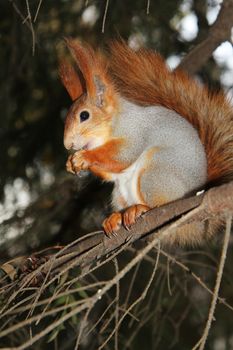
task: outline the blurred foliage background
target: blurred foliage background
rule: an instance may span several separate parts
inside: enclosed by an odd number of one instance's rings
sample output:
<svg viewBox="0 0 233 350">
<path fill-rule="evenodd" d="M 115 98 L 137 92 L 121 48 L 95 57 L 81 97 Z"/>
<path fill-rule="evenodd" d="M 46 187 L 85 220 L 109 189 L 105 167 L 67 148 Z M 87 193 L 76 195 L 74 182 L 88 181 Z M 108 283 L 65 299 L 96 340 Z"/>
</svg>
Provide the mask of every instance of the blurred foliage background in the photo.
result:
<svg viewBox="0 0 233 350">
<path fill-rule="evenodd" d="M 204 38 L 219 9 L 219 1 L 189 0 L 160 0 L 148 2 L 140 0 L 110 1 L 106 9 L 106 1 L 76 0 L 37 0 L 2 0 L 0 6 L 0 75 L 0 100 L 2 112 L 0 119 L 0 142 L 1 146 L 0 159 L 0 243 L 0 263 L 21 254 L 28 254 L 32 252 L 57 243 L 63 244 L 72 241 L 80 235 L 100 227 L 100 223 L 110 210 L 110 201 L 111 185 L 102 184 L 91 176 L 79 178 L 66 173 L 65 168 L 67 153 L 63 146 L 63 128 L 65 116 L 71 102 L 58 77 L 58 56 L 67 54 L 63 42 L 63 36 L 79 37 L 95 46 L 104 46 L 109 39 L 122 37 L 135 47 L 146 46 L 157 50 L 162 53 L 171 66 L 175 66 L 194 45 Z M 233 68 L 226 59 L 218 58 L 218 52 L 199 73 L 199 79 L 210 85 L 212 89 L 217 89 L 221 86 L 227 90 L 231 89 L 233 81 L 229 77 Z M 232 321 L 224 308 L 209 349 L 233 349 Z M 181 344 L 168 340 L 174 349 L 190 349 L 190 337 L 193 325 L 197 325 L 195 315 L 193 321 L 186 323 Z M 150 325 L 140 335 L 139 340 L 145 342 L 145 334 L 150 334 L 147 348 L 154 348 Z M 232 283 L 226 278 L 225 294 L 233 300 Z M 204 249 L 215 255 L 218 251 L 215 245 Z M 230 52 L 229 44 L 224 44 L 225 51 Z M 163 339 L 170 338 L 166 334 L 170 328 L 166 328 Z M 229 260 L 228 273 L 233 272 Z M 160 349 L 168 349 L 166 342 Z M 179 314 L 179 302 L 175 312 Z M 166 306 L 168 294 L 164 300 L 166 311 Z M 194 333 L 194 339 L 198 332 L 197 328 Z M 220 341 L 220 348 L 215 344 Z M 106 10 L 106 21 L 103 20 Z"/>
</svg>

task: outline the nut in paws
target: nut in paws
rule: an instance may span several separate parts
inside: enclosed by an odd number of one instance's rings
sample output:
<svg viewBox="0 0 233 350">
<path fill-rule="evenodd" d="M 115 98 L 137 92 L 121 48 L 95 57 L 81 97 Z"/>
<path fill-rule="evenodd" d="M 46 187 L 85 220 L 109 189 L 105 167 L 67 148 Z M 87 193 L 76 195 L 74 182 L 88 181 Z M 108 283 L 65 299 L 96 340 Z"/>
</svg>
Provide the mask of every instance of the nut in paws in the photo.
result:
<svg viewBox="0 0 233 350">
<path fill-rule="evenodd" d="M 72 173 L 75 174 L 76 174 L 83 170 L 87 170 L 89 166 L 89 164 L 87 160 L 85 158 L 85 151 L 79 151 L 69 156 L 67 161 L 66 166 L 67 171 Z"/>
</svg>

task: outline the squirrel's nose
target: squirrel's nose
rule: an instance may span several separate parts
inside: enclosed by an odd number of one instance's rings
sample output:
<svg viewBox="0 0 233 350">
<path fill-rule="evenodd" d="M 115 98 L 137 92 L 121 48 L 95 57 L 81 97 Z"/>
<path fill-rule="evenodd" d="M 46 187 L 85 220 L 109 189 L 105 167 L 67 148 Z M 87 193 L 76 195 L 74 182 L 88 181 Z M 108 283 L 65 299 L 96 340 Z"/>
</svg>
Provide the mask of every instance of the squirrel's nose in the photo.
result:
<svg viewBox="0 0 233 350">
<path fill-rule="evenodd" d="M 64 145 L 67 150 L 70 150 L 74 148 L 74 143 L 69 141 L 65 139 L 64 140 Z"/>
</svg>

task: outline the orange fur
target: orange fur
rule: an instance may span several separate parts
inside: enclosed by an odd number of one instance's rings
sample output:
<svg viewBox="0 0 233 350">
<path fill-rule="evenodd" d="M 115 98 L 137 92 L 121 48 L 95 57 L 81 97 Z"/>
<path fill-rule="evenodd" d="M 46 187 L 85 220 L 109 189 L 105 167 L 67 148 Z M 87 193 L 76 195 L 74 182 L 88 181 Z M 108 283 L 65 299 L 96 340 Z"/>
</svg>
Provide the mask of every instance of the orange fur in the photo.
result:
<svg viewBox="0 0 233 350">
<path fill-rule="evenodd" d="M 123 141 L 119 140 L 120 139 L 116 139 L 105 143 L 105 144 L 92 150 L 87 150 L 85 153 L 85 158 L 91 165 L 89 169 L 98 175 L 99 173 L 103 174 L 106 172 L 108 177 L 108 173 L 119 173 L 126 168 L 130 164 L 121 162 L 117 160 L 117 156 L 119 152 L 120 147 L 122 147 Z M 105 179 L 105 174 L 104 177 Z"/>
<path fill-rule="evenodd" d="M 141 177 L 143 174 L 145 170 L 145 168 L 141 168 L 143 169 L 140 169 L 138 176 L 137 183 L 137 193 L 140 199 L 140 203 L 144 203 L 145 204 L 144 196 L 143 195 L 141 189 L 140 180 L 141 182 Z"/>
<path fill-rule="evenodd" d="M 68 158 L 67 169 L 73 173 L 77 173 L 81 170 L 88 169 L 105 180 L 111 180 L 114 173 L 120 173 L 131 164 L 125 161 L 120 161 L 120 155 L 127 147 L 127 139 L 113 138 L 111 119 L 120 114 L 119 95 L 139 105 L 146 106 L 160 105 L 175 111 L 181 116 L 189 121 L 197 130 L 206 151 L 208 166 L 208 182 L 222 182 L 233 177 L 233 116 L 232 107 L 222 93 L 213 94 L 179 70 L 171 72 L 160 55 L 148 50 L 143 49 L 135 52 L 122 42 L 116 42 L 111 45 L 111 51 L 108 63 L 105 57 L 88 46 L 72 39 L 67 39 L 66 42 L 77 64 L 79 72 L 75 71 L 71 65 L 64 61 L 60 64 L 60 75 L 63 83 L 74 102 L 68 113 L 65 124 L 64 143 L 67 149 L 73 148 L 76 152 Z M 219 219 L 212 223 L 201 223 L 197 225 L 189 225 L 173 236 L 169 242 L 178 242 L 182 244 L 200 242 L 207 236 L 213 235 L 221 225 Z M 102 223 L 106 233 L 110 236 L 113 231 L 117 231 L 122 223 L 126 225 L 133 223 L 142 210 L 150 208 L 136 204 L 126 210 L 125 214 L 114 213 Z M 145 163 L 139 173 L 137 186 L 140 202 L 146 204 L 140 189 L 140 179 L 144 171 L 150 167 L 152 155 L 158 150 L 155 146 L 147 153 Z M 154 205 L 157 206 L 169 202 L 169 198 L 158 197 L 155 193 Z M 90 112 L 91 118 L 84 123 L 80 122 L 80 113 L 84 110 Z M 126 208 L 129 203 L 121 196 L 118 200 Z M 209 226 L 207 234 L 205 226 Z"/>
<path fill-rule="evenodd" d="M 59 64 L 59 73 L 61 80 L 63 84 L 70 96 L 73 101 L 80 97 L 83 94 L 84 90 L 81 80 L 77 73 L 71 64 L 64 60 L 61 60 Z"/>
<path fill-rule="evenodd" d="M 72 39 L 66 39 L 66 43 L 80 70 L 83 76 L 86 86 L 85 90 L 88 94 L 90 98 L 95 99 L 96 97 L 96 85 L 94 81 L 95 78 L 101 78 L 101 83 L 108 88 L 105 90 L 105 98 L 111 99 L 112 97 L 115 101 L 115 92 L 113 86 L 110 81 L 110 78 L 108 74 L 108 66 L 106 58 L 102 55 L 100 51 L 94 51 L 92 47 L 88 45 L 83 43 L 81 44 L 78 40 Z"/>
<path fill-rule="evenodd" d="M 137 204 L 126 209 L 123 213 L 117 212 L 112 213 L 109 217 L 104 220 L 102 225 L 107 236 L 111 237 L 111 236 L 114 232 L 118 231 L 121 225 L 123 224 L 126 228 L 130 228 L 136 221 L 139 217 L 150 209 L 147 205 Z"/>
<path fill-rule="evenodd" d="M 92 68 L 94 65 L 95 60 L 95 56 L 94 52 L 92 48 L 86 45 L 79 45 L 79 44 L 76 40 L 66 38 L 68 39 L 65 39 L 67 46 L 78 65 L 79 68 L 82 73 L 83 76 L 86 84 L 88 84 L 92 81 L 92 75 L 93 71 Z M 90 86 L 88 85 L 87 90 L 89 90 L 92 94 L 93 92 L 93 86 L 91 83 Z"/>
<path fill-rule="evenodd" d="M 146 106 L 151 105 L 160 105 L 175 111 L 190 122 L 198 131 L 201 140 L 206 150 L 208 165 L 208 182 L 222 182 L 233 178 L 233 109 L 226 97 L 221 93 L 212 93 L 192 79 L 185 73 L 178 70 L 171 72 L 160 55 L 149 50 L 142 49 L 137 52 L 134 51 L 122 42 L 115 42 L 110 45 L 111 52 L 110 55 L 110 70 L 113 77 L 116 88 L 120 91 L 121 95 L 137 104 Z"/>
<path fill-rule="evenodd" d="M 102 225 L 106 235 L 110 238 L 114 232 L 118 231 L 120 227 L 122 224 L 122 214 L 119 212 L 113 212 L 112 214 L 103 221 Z"/>
<path fill-rule="evenodd" d="M 119 153 L 119 149 L 123 146 L 124 141 L 119 139 L 115 139 L 107 142 L 103 145 L 90 150 L 80 150 L 69 156 L 66 166 L 67 170 L 68 171 L 74 174 L 87 169 L 91 170 L 95 175 L 100 177 L 105 180 L 112 180 L 112 173 L 119 173 L 130 165 L 126 162 L 121 162 L 116 158 Z"/>
<path fill-rule="evenodd" d="M 91 165 L 89 169 L 90 169 L 90 170 L 95 176 L 99 177 L 103 180 L 107 181 L 111 181 L 112 177 L 110 173 L 103 170 L 100 166 L 96 165 Z"/>
</svg>

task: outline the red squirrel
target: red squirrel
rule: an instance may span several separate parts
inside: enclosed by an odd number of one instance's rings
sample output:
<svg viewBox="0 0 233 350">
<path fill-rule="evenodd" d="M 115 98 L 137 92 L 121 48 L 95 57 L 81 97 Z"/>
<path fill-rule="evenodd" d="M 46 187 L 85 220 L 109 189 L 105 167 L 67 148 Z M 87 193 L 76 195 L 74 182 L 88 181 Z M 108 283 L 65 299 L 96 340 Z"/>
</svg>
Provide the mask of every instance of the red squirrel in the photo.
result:
<svg viewBox="0 0 233 350">
<path fill-rule="evenodd" d="M 224 182 L 231 179 L 233 174 L 233 114 L 232 107 L 223 93 L 212 93 L 180 70 L 171 71 L 159 54 L 147 49 L 141 49 L 137 52 L 128 47 L 124 42 L 113 42 L 110 46 L 110 54 L 107 56 L 74 39 L 66 39 L 66 43 L 77 65 L 77 71 L 68 61 L 62 60 L 59 69 L 61 79 L 73 102 L 65 120 L 64 143 L 66 149 L 75 151 L 68 159 L 66 166 L 69 172 L 76 174 L 84 170 L 89 170 L 106 181 L 111 181 L 115 184 L 112 196 L 112 203 L 115 210 L 103 223 L 104 232 L 109 236 L 116 233 L 122 225 L 129 229 L 139 216 L 150 209 L 189 195 L 207 187 L 213 183 Z M 211 223 L 201 222 L 196 226 L 190 225 L 170 239 L 170 243 L 192 244 L 200 242 L 215 233 L 220 220 Z"/>
</svg>

